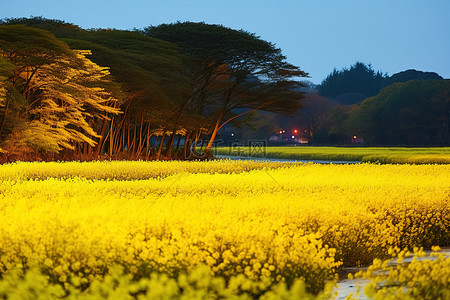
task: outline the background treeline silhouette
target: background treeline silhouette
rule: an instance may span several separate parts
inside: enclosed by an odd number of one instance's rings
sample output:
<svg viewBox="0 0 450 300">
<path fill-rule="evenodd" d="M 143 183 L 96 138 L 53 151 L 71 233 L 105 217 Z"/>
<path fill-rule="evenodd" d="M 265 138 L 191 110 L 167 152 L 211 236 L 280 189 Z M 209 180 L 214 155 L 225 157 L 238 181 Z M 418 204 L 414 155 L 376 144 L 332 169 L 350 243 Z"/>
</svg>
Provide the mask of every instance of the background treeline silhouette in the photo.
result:
<svg viewBox="0 0 450 300">
<path fill-rule="evenodd" d="M 374 71 L 371 65 L 358 62 L 348 68 L 334 70 L 317 86 L 311 83 L 305 82 L 308 87 L 302 89 L 306 94 L 303 105 L 294 118 L 277 118 L 272 115 L 266 115 L 262 118 L 256 118 L 260 123 L 260 128 L 266 128 L 265 132 L 257 132 L 261 137 L 269 132 L 275 133 L 281 129 L 288 131 L 285 137 L 290 138 L 294 129 L 298 130 L 299 136 L 314 145 L 345 145 L 354 144 L 377 145 L 450 145 L 450 80 L 446 80 L 434 72 L 424 72 L 411 69 L 388 76 L 380 71 Z M 252 136 L 252 130 L 247 126 L 242 129 L 244 136 Z M 275 125 L 268 129 L 268 123 L 263 123 L 264 118 Z"/>
</svg>

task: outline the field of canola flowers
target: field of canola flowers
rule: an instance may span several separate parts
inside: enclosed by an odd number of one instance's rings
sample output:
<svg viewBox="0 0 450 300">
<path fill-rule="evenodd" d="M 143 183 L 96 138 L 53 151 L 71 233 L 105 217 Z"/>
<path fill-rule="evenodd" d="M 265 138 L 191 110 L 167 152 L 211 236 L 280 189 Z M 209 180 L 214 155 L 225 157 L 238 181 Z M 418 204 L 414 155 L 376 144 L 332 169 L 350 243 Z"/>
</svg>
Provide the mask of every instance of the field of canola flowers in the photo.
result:
<svg viewBox="0 0 450 300">
<path fill-rule="evenodd" d="M 386 165 L 368 164 L 350 165 L 288 164 L 244 161 L 180 162 L 122 162 L 17 163 L 0 166 L 0 275 L 0 296 L 27 291 L 69 298 L 140 297 L 144 299 L 171 298 L 237 298 L 293 299 L 313 293 L 320 299 L 330 292 L 327 282 L 334 282 L 341 267 L 370 265 L 375 258 L 381 259 L 392 257 L 389 249 L 439 246 L 450 247 L 450 165 Z M 449 259 L 443 259 L 427 272 L 440 268 L 448 271 L 439 273 L 445 292 L 450 284 Z"/>
</svg>

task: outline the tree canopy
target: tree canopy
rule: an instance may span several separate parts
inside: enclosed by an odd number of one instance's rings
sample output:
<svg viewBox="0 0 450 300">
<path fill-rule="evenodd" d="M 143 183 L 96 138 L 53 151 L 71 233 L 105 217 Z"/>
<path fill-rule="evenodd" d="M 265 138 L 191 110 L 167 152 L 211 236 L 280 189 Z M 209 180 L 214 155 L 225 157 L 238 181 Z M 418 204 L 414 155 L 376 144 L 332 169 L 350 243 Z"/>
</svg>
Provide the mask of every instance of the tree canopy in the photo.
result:
<svg viewBox="0 0 450 300">
<path fill-rule="evenodd" d="M 128 31 L 109 29 L 84 30 L 74 24 L 39 17 L 2 20 L 0 44 L 1 53 L 0 68 L 0 143 L 11 150 L 13 145 L 24 145 L 33 151 L 63 153 L 83 157 L 93 157 L 104 154 L 114 157 L 136 158 L 166 155 L 170 157 L 174 139 L 178 135 L 177 150 L 182 136 L 185 149 L 190 149 L 190 141 L 209 138 L 208 150 L 222 126 L 254 110 L 264 110 L 292 115 L 301 106 L 302 84 L 294 79 L 308 75 L 297 67 L 287 63 L 280 49 L 250 33 L 221 26 L 187 22 L 149 27 L 139 31 Z M 48 132 L 37 139 L 37 132 Z"/>
<path fill-rule="evenodd" d="M 229 121 L 245 113 L 236 114 L 232 111 L 239 108 L 249 108 L 248 112 L 257 109 L 277 112 L 294 113 L 301 105 L 300 100 L 304 95 L 297 88 L 304 86 L 299 82 L 290 79 L 294 77 L 304 77 L 308 74 L 286 62 L 286 57 L 282 55 L 281 50 L 271 43 L 261 39 L 254 34 L 241 30 L 235 30 L 219 25 L 211 25 L 203 23 L 185 22 L 180 22 L 144 28 L 144 33 L 149 36 L 162 39 L 178 45 L 183 53 L 194 59 L 191 69 L 191 89 L 187 104 L 194 106 L 198 114 L 207 114 L 215 124 L 206 151 L 208 152 L 220 128 Z"/>
<path fill-rule="evenodd" d="M 312 130 L 309 139 L 313 144 L 339 144 L 362 143 L 377 145 L 449 145 L 446 131 L 447 123 L 444 118 L 449 110 L 445 105 L 449 100 L 449 95 L 442 87 L 442 83 L 435 83 L 431 81 L 443 81 L 442 77 L 432 72 L 424 72 L 411 69 L 396 73 L 389 77 L 385 75 L 382 84 L 384 88 L 371 97 L 367 97 L 355 88 L 350 92 L 331 98 L 331 102 L 322 101 L 314 95 L 314 88 L 309 92 L 304 102 L 306 107 L 299 114 L 296 124 L 300 124 L 303 130 L 310 128 L 304 121 L 315 119 L 320 126 L 315 126 L 316 130 Z M 339 80 L 350 74 L 350 70 L 334 71 L 317 89 L 331 88 L 336 85 L 334 91 L 345 87 L 339 87 Z M 351 68 L 354 75 L 358 74 L 355 69 L 368 70 L 371 66 L 358 63 Z M 358 80 L 352 80 L 347 82 L 350 86 L 357 87 Z M 322 113 L 318 114 L 310 110 L 311 107 L 320 108 Z M 365 74 L 380 75 L 381 71 L 376 73 L 372 71 L 359 73 Z M 429 122 L 419 130 L 419 122 Z M 434 93 L 440 93 L 439 100 L 434 99 Z M 309 100 L 311 97 L 316 99 L 312 106 Z M 408 83 L 405 87 L 399 83 Z M 348 76 L 346 80 L 350 80 L 352 76 Z M 321 108 L 321 103 L 326 105 Z M 424 129 L 427 125 L 429 129 Z"/>
<path fill-rule="evenodd" d="M 412 80 L 440 80 L 444 79 L 441 76 L 434 72 L 425 72 L 412 69 L 396 73 L 391 76 L 386 78 L 383 82 L 383 87 L 385 87 L 397 82 L 406 82 Z"/>
<path fill-rule="evenodd" d="M 21 25 L 0 25 L 0 55 L 12 65 L 6 81 L 9 83 L 2 111 L 2 116 L 0 128 L 0 136 L 7 136 L 6 147 L 11 153 L 27 152 L 33 149 L 43 151 L 58 152 L 64 148 L 73 150 L 76 144 L 85 142 L 92 146 L 96 143 L 93 139 L 99 137 L 88 121 L 103 117 L 102 113 L 119 113 L 112 105 L 116 100 L 104 88 L 102 84 L 107 81 L 108 71 L 100 67 L 86 58 L 90 51 L 73 51 L 63 42 L 55 38 L 50 32 Z"/>
<path fill-rule="evenodd" d="M 319 94 L 329 98 L 335 100 L 339 103 L 347 105 L 357 103 L 368 97 L 375 96 L 380 90 L 386 75 L 378 71 L 374 71 L 371 65 L 360 62 L 357 62 L 348 69 L 336 70 L 336 69 L 326 77 L 318 87 Z"/>
<path fill-rule="evenodd" d="M 363 137 L 370 144 L 399 145 L 403 144 L 416 145 L 428 145 L 433 144 L 450 145 L 450 80 L 413 80 L 402 83 L 396 83 L 385 88 L 377 95 L 367 99 L 358 105 L 348 121 L 349 127 L 357 134 Z"/>
</svg>

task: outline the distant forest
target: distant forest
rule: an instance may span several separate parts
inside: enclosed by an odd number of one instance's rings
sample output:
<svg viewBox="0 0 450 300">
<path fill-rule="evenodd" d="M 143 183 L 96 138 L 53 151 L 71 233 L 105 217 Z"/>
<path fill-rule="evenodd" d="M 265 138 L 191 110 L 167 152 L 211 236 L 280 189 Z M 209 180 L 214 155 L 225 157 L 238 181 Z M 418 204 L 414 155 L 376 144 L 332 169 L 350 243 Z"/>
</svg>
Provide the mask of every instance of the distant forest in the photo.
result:
<svg viewBox="0 0 450 300">
<path fill-rule="evenodd" d="M 279 48 L 251 33 L 203 23 L 183 22 L 153 26 L 131 31 L 108 29 L 86 30 L 68 22 L 38 18 L 5 19 L 0 21 L 0 161 L 26 160 L 152 159 L 195 159 L 209 157 L 215 142 L 233 139 L 267 139 L 281 130 L 295 130 L 297 135 L 312 145 L 327 145 L 360 143 L 374 145 L 450 145 L 450 80 L 445 80 L 436 73 L 408 70 L 389 76 L 373 69 L 371 65 L 359 62 L 346 69 L 332 71 L 322 83 L 316 86 L 302 79 L 309 77 L 306 72 L 288 62 Z"/>
<path fill-rule="evenodd" d="M 297 117 L 293 120 L 285 120 L 284 127 L 298 127 L 302 129 L 304 136 L 311 144 L 330 145 L 342 144 L 393 145 L 417 146 L 422 145 L 450 145 L 450 80 L 445 80 L 437 74 L 432 72 L 424 72 L 411 69 L 388 76 L 379 71 L 374 71 L 371 65 L 357 62 L 348 69 L 334 70 L 317 86 L 311 85 L 304 102 L 304 108 L 298 112 Z"/>
<path fill-rule="evenodd" d="M 370 64 L 357 62 L 349 68 L 334 70 L 318 85 L 305 81 L 306 87 L 300 89 L 305 92 L 305 97 L 302 101 L 303 107 L 291 118 L 277 116 L 270 113 L 253 114 L 255 126 L 242 124 L 240 133 L 244 139 L 255 137 L 263 138 L 269 136 L 276 137 L 283 133 L 281 143 L 292 143 L 301 139 L 311 145 L 356 145 L 393 146 L 450 146 L 450 81 L 433 72 L 424 72 L 411 69 L 388 76 L 380 71 L 375 71 Z M 231 127 L 230 131 L 237 131 Z"/>
</svg>

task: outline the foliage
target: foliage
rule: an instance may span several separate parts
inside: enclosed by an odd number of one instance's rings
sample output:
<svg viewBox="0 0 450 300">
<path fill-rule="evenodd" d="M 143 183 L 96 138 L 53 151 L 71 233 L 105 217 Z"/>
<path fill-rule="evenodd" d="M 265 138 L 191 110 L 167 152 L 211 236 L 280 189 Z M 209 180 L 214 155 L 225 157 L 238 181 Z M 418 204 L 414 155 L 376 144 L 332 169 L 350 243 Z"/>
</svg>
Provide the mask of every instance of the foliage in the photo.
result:
<svg viewBox="0 0 450 300">
<path fill-rule="evenodd" d="M 145 28 L 144 33 L 149 36 L 159 38 L 177 44 L 183 53 L 192 57 L 194 61 L 191 70 L 191 89 L 187 103 L 199 114 L 205 114 L 210 117 L 213 123 L 212 133 L 206 150 L 208 154 L 218 132 L 223 125 L 245 113 L 237 115 L 233 113 L 233 109 L 246 108 L 251 110 L 263 110 L 275 112 L 292 113 L 302 106 L 299 101 L 304 95 L 297 90 L 304 85 L 291 79 L 296 76 L 303 77 L 308 75 L 297 67 L 287 63 L 286 58 L 281 54 L 281 50 L 271 43 L 263 40 L 253 34 L 240 30 L 235 30 L 219 25 L 209 25 L 204 23 L 184 22 L 170 24 L 166 24 Z"/>
<path fill-rule="evenodd" d="M 281 128 L 279 124 L 280 119 L 278 115 L 274 113 L 266 112 L 255 111 L 248 114 L 244 118 L 234 119 L 231 123 L 232 127 L 225 127 L 220 135 L 220 139 L 223 141 L 218 145 L 223 145 L 228 142 L 234 140 L 248 140 L 265 139 Z M 230 135 L 233 133 L 233 136 Z"/>
<path fill-rule="evenodd" d="M 412 80 L 440 80 L 445 79 L 442 77 L 434 72 L 425 72 L 412 69 L 396 73 L 391 76 L 386 78 L 383 82 L 383 87 L 384 87 L 388 86 L 397 82 L 406 82 Z"/>
<path fill-rule="evenodd" d="M 112 107 L 116 99 L 112 98 L 110 93 L 103 88 L 109 79 L 107 69 L 100 67 L 86 58 L 90 51 L 73 51 L 64 43 L 58 40 L 50 32 L 21 25 L 1 25 L 0 30 L 0 39 L 1 55 L 15 66 L 8 80 L 11 85 L 11 89 L 2 118 L 2 130 L 4 122 L 11 120 L 7 125 L 10 134 L 5 144 L 10 153 L 20 153 L 35 150 L 58 152 L 63 149 L 74 149 L 76 144 L 87 143 L 93 146 L 95 142 L 93 138 L 99 137 L 90 123 L 100 118 L 104 118 L 105 113 L 116 114 L 120 111 Z"/>
<path fill-rule="evenodd" d="M 367 99 L 356 107 L 348 122 L 354 133 L 363 137 L 366 142 L 373 144 L 396 145 L 402 144 L 417 145 L 448 145 L 450 141 L 450 80 L 428 80 L 422 81 L 416 80 L 403 83 L 397 83 L 383 89 L 377 96 Z"/>
<path fill-rule="evenodd" d="M 319 94 L 326 97 L 333 99 L 342 104 L 353 104 L 361 101 L 368 97 L 378 94 L 382 86 L 382 82 L 387 77 L 379 71 L 375 72 L 370 64 L 367 65 L 361 62 L 357 62 L 348 69 L 345 68 L 339 71 L 336 69 L 326 77 L 318 87 Z"/>
<path fill-rule="evenodd" d="M 180 125 L 178 133 L 186 133 L 192 122 L 193 117 L 188 114 L 180 116 L 176 112 L 180 104 L 184 100 L 188 84 L 185 70 L 190 59 L 179 52 L 176 45 L 157 39 L 151 38 L 135 31 L 130 31 L 106 29 L 84 30 L 75 25 L 57 20 L 51 20 L 39 17 L 35 18 L 6 19 L 5 24 L 25 24 L 30 27 L 40 28 L 51 31 L 60 39 L 75 49 L 89 49 L 92 54 L 90 58 L 97 64 L 108 67 L 115 81 L 119 82 L 120 86 L 112 82 L 106 87 L 117 100 L 114 107 L 122 109 L 123 114 L 117 115 L 106 113 L 104 118 L 95 124 L 94 128 L 99 135 L 95 148 L 90 146 L 77 148 L 72 155 L 60 155 L 59 158 L 71 159 L 75 156 L 90 159 L 101 156 L 106 152 L 111 157 L 123 156 L 129 158 L 144 157 L 148 159 L 151 151 L 149 139 L 153 135 L 160 136 L 166 133 L 165 127 L 172 127 L 173 122 Z"/>
<path fill-rule="evenodd" d="M 6 94 L 8 85 L 7 82 L 7 78 L 8 76 L 11 72 L 13 68 L 12 64 L 11 64 L 6 60 L 2 57 L 0 55 L 0 106 L 4 106 L 6 103 Z"/>
<path fill-rule="evenodd" d="M 122 83 L 125 91 L 132 95 L 136 93 L 139 95 L 132 101 L 132 109 L 149 111 L 165 105 L 171 102 L 175 104 L 180 102 L 187 87 L 187 82 L 183 75 L 183 60 L 187 60 L 177 50 L 175 45 L 145 36 L 136 32 L 113 30 L 97 30 L 77 34 L 70 32 L 66 33 L 63 40 L 73 47 L 87 49 L 91 49 L 93 53 L 92 59 L 98 63 L 110 67 L 112 75 Z"/>
<path fill-rule="evenodd" d="M 285 57 L 281 54 L 281 50 L 271 43 L 263 40 L 254 34 L 241 30 L 235 30 L 219 25 L 211 25 L 203 23 L 187 22 L 179 22 L 171 24 L 162 24 L 158 26 L 147 27 L 143 32 L 149 36 L 154 37 L 171 42 L 178 45 L 184 53 L 195 58 L 202 67 L 208 68 L 207 64 L 211 64 L 214 69 L 224 65 L 233 70 L 245 70 L 256 76 L 261 75 L 275 77 L 279 75 L 276 68 L 285 65 Z"/>
<path fill-rule="evenodd" d="M 165 155 L 169 156 L 176 135 L 184 135 L 185 158 L 190 156 L 190 140 L 209 137 L 210 141 L 206 149 L 210 149 L 219 129 L 226 123 L 248 113 L 236 114 L 236 109 L 263 110 L 290 114 L 302 106 L 299 100 L 304 96 L 298 89 L 304 85 L 292 79 L 298 76 L 308 76 L 305 72 L 287 62 L 280 49 L 251 33 L 230 29 L 222 26 L 187 22 L 149 27 L 141 31 L 104 30 L 84 30 L 73 24 L 38 17 L 3 20 L 3 26 L 21 26 L 27 30 L 42 33 L 38 28 L 50 31 L 60 39 L 59 43 L 68 49 L 66 43 L 75 49 L 90 49 L 93 63 L 110 67 L 112 77 L 120 83 L 120 87 L 111 83 L 107 90 L 118 100 L 113 107 L 122 109 L 123 115 L 116 116 L 111 112 L 104 112 L 104 117 L 96 121 L 93 128 L 98 135 L 89 134 L 97 139 L 94 153 L 93 140 L 84 140 L 89 146 L 83 145 L 75 149 L 74 154 L 87 157 L 94 157 L 106 152 L 111 158 L 125 156 L 133 158 L 142 157 L 149 158 L 153 152 L 158 160 L 165 145 Z M 28 143 L 42 150 L 58 151 L 61 145 L 53 144 L 43 148 L 46 142 L 33 142 L 36 135 L 29 135 Z M 5 116 L 6 131 L 10 130 L 12 119 Z M 151 136 L 160 137 L 159 144 L 150 145 Z M 55 41 L 51 35 L 50 39 L 41 43 L 44 48 Z M 33 129 L 28 127 L 25 133 Z M 20 124 L 23 129 L 27 124 Z"/>
<path fill-rule="evenodd" d="M 63 31 L 68 30 L 80 30 L 80 27 L 74 24 L 66 22 L 61 20 L 53 19 L 48 19 L 41 16 L 36 17 L 24 18 L 6 18 L 0 20 L 0 25 L 6 24 L 11 25 L 25 25 L 29 27 L 33 27 L 40 28 L 46 30 L 51 31 L 56 28 L 58 28 Z"/>
<path fill-rule="evenodd" d="M 323 143 L 325 139 L 324 135 L 324 131 L 327 131 L 331 112 L 335 104 L 327 98 L 321 96 L 316 93 L 308 93 L 302 101 L 304 107 L 298 111 L 294 119 L 282 128 L 296 128 L 300 132 L 302 137 L 307 140 L 310 145 L 317 145 Z M 328 131 L 326 134 L 328 140 Z"/>
</svg>

